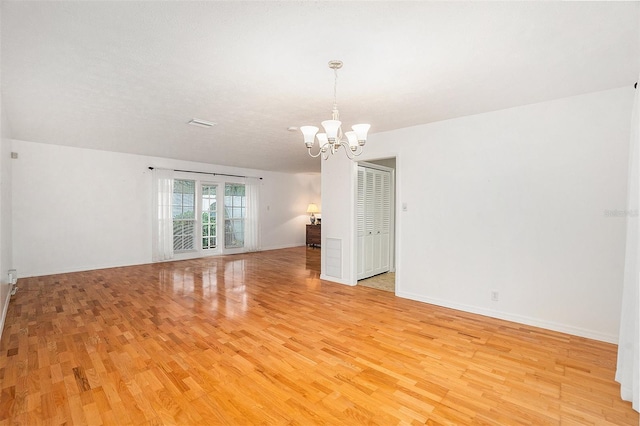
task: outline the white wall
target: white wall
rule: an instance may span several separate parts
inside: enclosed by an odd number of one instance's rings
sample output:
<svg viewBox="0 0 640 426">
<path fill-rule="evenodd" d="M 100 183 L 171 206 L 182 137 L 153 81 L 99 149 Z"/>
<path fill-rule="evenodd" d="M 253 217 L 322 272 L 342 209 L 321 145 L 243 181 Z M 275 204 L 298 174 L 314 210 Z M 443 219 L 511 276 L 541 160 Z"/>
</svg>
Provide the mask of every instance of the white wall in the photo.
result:
<svg viewBox="0 0 640 426">
<path fill-rule="evenodd" d="M 315 203 L 321 206 L 321 185 L 319 173 L 307 174 L 292 174 L 257 172 L 264 176 L 269 176 L 268 180 L 263 179 L 264 184 L 261 188 L 261 243 L 262 249 L 274 249 L 305 245 L 306 237 L 306 226 L 309 222 L 309 216 L 306 212 L 309 203 Z"/>
<path fill-rule="evenodd" d="M 12 162 L 10 155 L 12 148 L 12 143 L 10 137 L 10 130 L 4 109 L 0 101 L 0 316 L 0 335 L 3 328 L 10 297 L 11 284 L 8 279 L 8 270 L 13 268 L 12 243 L 12 229 L 11 224 L 12 220 L 11 177 L 11 170 Z"/>
<path fill-rule="evenodd" d="M 363 160 L 397 156 L 397 294 L 403 297 L 612 342 L 617 342 L 624 257 L 624 217 L 607 217 L 606 210 L 623 210 L 625 205 L 630 119 L 633 90 L 633 86 L 371 135 Z M 334 168 L 332 179 L 345 182 L 352 175 L 352 165 Z M 323 191 L 323 203 L 332 205 L 333 193 Z M 355 234 L 352 220 L 350 229 L 344 231 L 344 237 Z M 491 301 L 491 291 L 499 291 L 499 301 Z M 407 212 L 400 211 L 403 202 L 407 204 Z M 353 264 L 355 259 L 345 257 L 344 261 Z"/>
<path fill-rule="evenodd" d="M 357 271 L 354 263 L 350 261 L 355 257 L 355 235 L 354 230 L 355 206 L 353 202 L 356 195 L 354 179 L 358 176 L 354 163 L 345 156 L 341 147 L 340 151 L 327 160 L 322 160 L 321 172 L 322 178 L 322 225 L 321 248 L 321 279 L 352 285 L 356 284 L 355 276 Z M 334 257 L 335 249 L 332 248 L 330 253 L 326 252 L 328 247 L 327 238 L 338 241 L 342 255 L 342 260 L 337 266 Z M 327 272 L 327 261 L 331 262 L 337 272 Z"/>
<path fill-rule="evenodd" d="M 166 159 L 13 140 L 13 151 L 18 152 L 20 158 L 13 161 L 13 242 L 14 264 L 21 276 L 34 276 L 65 272 L 147 263 L 151 263 L 151 173 L 148 166 L 258 176 L 262 176 L 260 205 L 262 216 L 260 241 L 262 249 L 269 249 L 305 245 L 306 206 L 310 199 L 319 199 L 320 175 L 289 174 L 242 169 Z"/>
</svg>

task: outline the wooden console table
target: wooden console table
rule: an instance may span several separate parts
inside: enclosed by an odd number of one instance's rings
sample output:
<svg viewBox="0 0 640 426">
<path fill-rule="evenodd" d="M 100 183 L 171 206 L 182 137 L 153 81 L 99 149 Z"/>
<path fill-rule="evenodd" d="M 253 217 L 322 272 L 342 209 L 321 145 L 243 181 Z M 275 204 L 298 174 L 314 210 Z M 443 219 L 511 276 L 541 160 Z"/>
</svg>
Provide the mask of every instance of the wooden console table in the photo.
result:
<svg viewBox="0 0 640 426">
<path fill-rule="evenodd" d="M 306 245 L 317 246 L 321 245 L 321 225 L 314 225 L 306 224 Z"/>
</svg>

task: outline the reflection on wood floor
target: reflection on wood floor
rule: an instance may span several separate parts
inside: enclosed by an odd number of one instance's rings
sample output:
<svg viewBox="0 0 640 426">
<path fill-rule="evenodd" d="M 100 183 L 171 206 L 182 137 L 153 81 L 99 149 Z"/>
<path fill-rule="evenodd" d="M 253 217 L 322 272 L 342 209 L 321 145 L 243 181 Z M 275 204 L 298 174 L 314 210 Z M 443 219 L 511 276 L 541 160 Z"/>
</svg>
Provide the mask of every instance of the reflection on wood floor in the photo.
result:
<svg viewBox="0 0 640 426">
<path fill-rule="evenodd" d="M 351 287 L 319 280 L 320 250 L 300 248 L 20 279 L 18 293 L 12 298 L 0 346 L 0 424 L 147 424 L 383 424 L 595 424 L 638 425 L 638 414 L 619 398 L 619 386 L 613 381 L 617 346 L 398 298 L 394 294 L 360 286 Z"/>
</svg>

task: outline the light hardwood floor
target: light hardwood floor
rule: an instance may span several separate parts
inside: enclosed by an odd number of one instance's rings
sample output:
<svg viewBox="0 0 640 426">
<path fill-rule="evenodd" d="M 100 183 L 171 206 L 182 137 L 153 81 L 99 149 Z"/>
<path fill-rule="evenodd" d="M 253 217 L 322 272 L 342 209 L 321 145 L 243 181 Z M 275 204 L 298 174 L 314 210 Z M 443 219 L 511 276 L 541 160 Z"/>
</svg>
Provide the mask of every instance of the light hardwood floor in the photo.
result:
<svg viewBox="0 0 640 426">
<path fill-rule="evenodd" d="M 429 424 L 638 425 L 638 414 L 619 397 L 619 386 L 613 381 L 617 346 L 397 298 L 394 294 L 360 286 L 350 287 L 319 280 L 319 250 L 301 248 L 20 279 L 18 293 L 12 298 L 0 347 L 0 424 L 207 424 Z"/>
</svg>

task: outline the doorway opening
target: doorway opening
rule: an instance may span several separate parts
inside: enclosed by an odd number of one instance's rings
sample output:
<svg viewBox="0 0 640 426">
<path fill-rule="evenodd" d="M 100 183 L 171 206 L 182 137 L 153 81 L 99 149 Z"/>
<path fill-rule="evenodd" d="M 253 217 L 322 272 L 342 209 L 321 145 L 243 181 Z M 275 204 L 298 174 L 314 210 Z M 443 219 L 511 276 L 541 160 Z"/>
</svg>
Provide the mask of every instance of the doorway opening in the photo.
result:
<svg viewBox="0 0 640 426">
<path fill-rule="evenodd" d="M 396 289 L 395 270 L 395 206 L 396 192 L 395 183 L 396 157 L 358 163 L 356 201 L 356 264 L 357 284 L 395 293 Z"/>
</svg>

